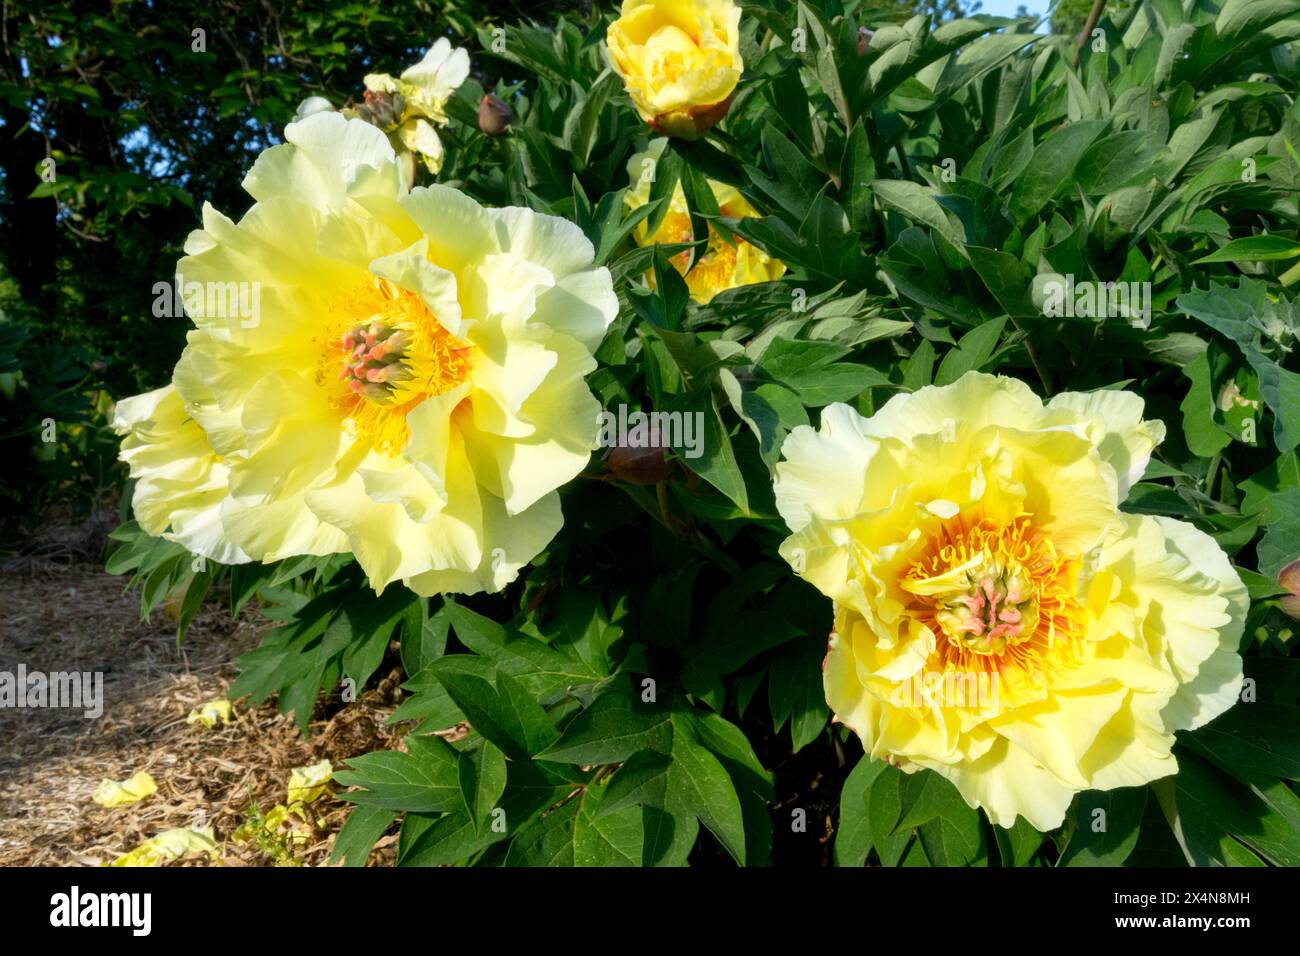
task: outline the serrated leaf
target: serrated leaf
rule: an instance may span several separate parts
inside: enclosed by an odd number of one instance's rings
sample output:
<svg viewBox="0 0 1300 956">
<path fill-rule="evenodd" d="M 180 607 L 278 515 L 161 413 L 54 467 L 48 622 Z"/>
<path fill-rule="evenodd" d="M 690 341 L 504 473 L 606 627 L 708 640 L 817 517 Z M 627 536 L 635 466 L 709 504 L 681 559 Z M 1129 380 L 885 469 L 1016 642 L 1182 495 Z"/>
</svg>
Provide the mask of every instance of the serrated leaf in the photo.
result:
<svg viewBox="0 0 1300 956">
<path fill-rule="evenodd" d="M 337 771 L 334 777 L 340 784 L 366 788 L 343 794 L 345 799 L 364 806 L 416 812 L 446 812 L 462 807 L 463 801 L 459 779 L 458 754 L 438 737 L 408 736 L 406 740 L 408 752 L 380 751 L 349 758 L 348 769 Z"/>
</svg>

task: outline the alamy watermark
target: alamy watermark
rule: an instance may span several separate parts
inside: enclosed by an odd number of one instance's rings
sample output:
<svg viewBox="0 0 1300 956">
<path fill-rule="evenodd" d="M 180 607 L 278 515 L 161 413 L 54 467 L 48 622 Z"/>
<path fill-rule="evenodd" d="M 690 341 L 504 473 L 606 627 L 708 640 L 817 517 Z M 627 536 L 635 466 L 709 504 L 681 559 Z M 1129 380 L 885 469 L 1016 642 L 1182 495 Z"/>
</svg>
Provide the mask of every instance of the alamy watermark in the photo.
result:
<svg viewBox="0 0 1300 956">
<path fill-rule="evenodd" d="M 1136 328 L 1149 329 L 1151 318 L 1151 282 L 1101 282 L 1089 280 L 1076 281 L 1072 274 L 1039 276 L 1035 284 L 1039 293 L 1035 298 L 1041 300 L 1040 307 L 1044 315 L 1052 317 L 1085 318 L 1126 318 Z"/>
<path fill-rule="evenodd" d="M 16 672 L 0 671 L 0 708 L 57 708 L 82 709 L 85 719 L 96 719 L 103 714 L 103 672 L 54 672 L 28 671 L 25 664 L 19 664 Z"/>
<path fill-rule="evenodd" d="M 601 448 L 663 448 L 681 451 L 686 459 L 698 459 L 703 453 L 704 412 L 646 412 L 635 410 L 630 412 L 627 405 L 619 404 L 616 411 L 602 410 L 598 417 L 599 433 L 597 438 Z"/>
<path fill-rule="evenodd" d="M 918 674 L 898 684 L 891 693 L 890 703 L 895 706 L 908 708 L 951 707 L 990 711 L 997 708 L 999 697 L 999 676 L 997 672 L 977 671 L 932 671 Z"/>
<path fill-rule="evenodd" d="M 254 328 L 260 323 L 260 282 L 254 281 L 206 282 L 188 281 L 178 272 L 173 282 L 157 282 L 152 289 L 154 297 L 152 312 L 155 317 L 170 317 L 214 318 L 230 320 L 239 319 L 241 329 Z"/>
</svg>

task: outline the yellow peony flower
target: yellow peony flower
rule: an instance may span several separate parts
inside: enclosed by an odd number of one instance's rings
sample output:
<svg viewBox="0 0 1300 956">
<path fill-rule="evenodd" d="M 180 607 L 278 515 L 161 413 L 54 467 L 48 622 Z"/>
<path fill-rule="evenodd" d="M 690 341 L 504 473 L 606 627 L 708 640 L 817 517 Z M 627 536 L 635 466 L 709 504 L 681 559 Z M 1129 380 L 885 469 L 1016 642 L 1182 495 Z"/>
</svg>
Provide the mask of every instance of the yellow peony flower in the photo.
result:
<svg viewBox="0 0 1300 956">
<path fill-rule="evenodd" d="M 366 123 L 323 111 L 286 127 L 286 143 L 263 152 L 243 183 L 258 202 L 236 223 L 205 205 L 202 229 L 190 234 L 178 272 L 206 289 L 253 285 L 258 295 L 223 297 L 222 302 L 259 303 L 254 316 L 211 307 L 199 311 L 174 377 L 176 391 L 211 448 L 182 423 L 189 445 L 149 450 L 149 456 L 184 472 L 201 472 L 215 451 L 227 492 L 217 508 L 222 538 L 257 561 L 352 551 L 376 590 L 400 579 L 422 594 L 500 590 L 548 543 L 562 524 L 557 488 L 581 472 L 596 445 L 599 405 L 583 379 L 596 366 L 592 354 L 618 309 L 608 269 L 593 267 L 593 247 L 574 224 L 519 208 L 487 209 L 447 186 L 403 190 L 394 152 L 381 131 Z M 153 528 L 193 505 L 193 490 L 185 485 L 169 503 L 165 487 L 149 498 Z"/>
<path fill-rule="evenodd" d="M 786 272 L 785 264 L 737 236 L 734 246 L 710 226 L 708 250 L 687 273 L 691 253 L 685 251 L 674 256 L 669 260 L 684 278 L 693 301 L 704 304 L 721 292 L 744 285 L 775 280 Z M 686 197 L 680 183 L 676 188 L 667 213 L 653 235 L 649 235 L 645 220 L 638 224 L 634 233 L 635 242 L 643 246 L 658 243 L 671 244 L 692 242 L 693 234 Z M 625 195 L 625 205 L 634 210 L 648 202 L 657 163 L 667 143 L 666 137 L 651 141 L 647 150 L 632 157 L 627 166 L 631 187 Z M 757 215 L 756 211 L 735 188 L 709 179 L 709 184 L 721 214 L 738 219 Z M 653 281 L 653 269 L 646 276 Z"/>
<path fill-rule="evenodd" d="M 365 105 L 349 112 L 375 122 L 387 134 L 399 156 L 408 153 L 420 158 L 432 174 L 441 170 L 444 150 L 435 129 L 447 124 L 445 103 L 468 76 L 470 63 L 468 54 L 463 48 L 453 48 L 447 38 L 439 38 L 418 64 L 407 69 L 397 78 L 384 74 L 369 74 L 364 79 L 367 95 Z"/>
<path fill-rule="evenodd" d="M 860 736 L 869 755 L 911 772 L 928 767 L 951 781 L 967 801 L 1007 828 L 1020 816 L 1042 831 L 1059 826 L 1075 792 L 1140 785 L 1176 772 L 1173 731 L 1201 726 L 1236 703 L 1243 674 L 1237 647 L 1248 605 L 1247 590 L 1214 540 L 1185 521 L 1120 512 L 1119 506 L 1165 432 L 1161 423 L 1142 420 L 1143 400 L 1128 392 L 1062 393 L 1045 404 L 1017 379 L 970 373 L 953 384 L 896 396 L 869 419 L 838 403 L 824 410 L 820 428 L 797 427 L 786 440 L 776 482 L 777 507 L 792 531 L 780 553 L 834 603 L 835 623 L 824 673 L 827 701 L 837 717 Z"/>
<path fill-rule="evenodd" d="M 610 25 L 606 39 L 610 65 L 622 79 L 640 117 L 661 133 L 686 139 L 696 139 L 725 115 L 729 100 L 738 83 L 744 66 L 739 49 L 740 8 L 730 0 L 623 0 L 620 18 Z"/>
<path fill-rule="evenodd" d="M 223 535 L 219 508 L 227 493 L 228 470 L 213 450 L 203 429 L 190 418 L 176 389 L 171 385 L 116 402 L 111 426 L 123 437 L 120 454 L 135 482 L 132 503 L 137 522 L 149 534 L 180 543 L 190 551 L 224 564 L 245 563 L 251 559 Z"/>
</svg>

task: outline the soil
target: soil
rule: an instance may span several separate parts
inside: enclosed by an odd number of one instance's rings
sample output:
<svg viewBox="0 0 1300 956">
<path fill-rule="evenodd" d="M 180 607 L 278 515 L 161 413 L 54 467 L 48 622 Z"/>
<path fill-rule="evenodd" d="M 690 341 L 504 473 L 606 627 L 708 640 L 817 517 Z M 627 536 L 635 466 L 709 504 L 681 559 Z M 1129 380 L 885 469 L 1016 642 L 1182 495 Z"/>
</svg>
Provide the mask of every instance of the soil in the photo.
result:
<svg viewBox="0 0 1300 956">
<path fill-rule="evenodd" d="M 200 609 L 182 644 L 177 643 L 174 608 L 159 609 L 150 620 L 141 620 L 138 593 L 125 591 L 126 579 L 106 575 L 97 561 L 49 557 L 49 550 L 0 563 L 0 671 L 96 671 L 103 672 L 103 714 L 88 720 L 79 709 L 0 709 L 0 865 L 103 866 L 169 827 L 213 826 L 222 859 L 187 861 L 180 865 L 327 865 L 334 838 L 349 807 L 332 794 L 312 806 L 311 835 L 286 856 L 233 840 L 234 831 L 254 813 L 284 803 L 291 769 L 329 759 L 337 771 L 346 758 L 393 744 L 393 731 L 385 724 L 399 695 L 394 677 L 327 718 L 313 720 L 308 738 L 271 703 L 255 707 L 236 700 L 234 721 L 211 730 L 185 721 L 192 708 L 224 695 L 237 674 L 234 657 L 255 647 L 268 624 L 246 609 L 234 620 L 220 598 Z M 110 809 L 96 805 L 91 798 L 101 779 L 124 780 L 144 769 L 157 781 L 157 792 L 138 803 Z M 382 837 L 368 860 L 370 865 L 392 862 L 396 836 Z"/>
</svg>

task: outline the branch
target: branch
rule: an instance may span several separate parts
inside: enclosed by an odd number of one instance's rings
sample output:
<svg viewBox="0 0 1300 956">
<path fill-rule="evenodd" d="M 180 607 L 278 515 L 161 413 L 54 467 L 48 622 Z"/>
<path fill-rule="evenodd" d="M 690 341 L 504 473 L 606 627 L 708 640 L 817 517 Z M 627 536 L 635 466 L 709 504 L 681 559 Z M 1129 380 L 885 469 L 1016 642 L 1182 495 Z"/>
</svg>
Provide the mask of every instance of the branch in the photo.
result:
<svg viewBox="0 0 1300 956">
<path fill-rule="evenodd" d="M 1075 68 L 1079 65 L 1081 50 L 1084 44 L 1090 36 L 1104 9 L 1106 0 L 1094 0 L 1093 4 L 1082 31 L 1076 40 L 1072 64 Z"/>
</svg>

